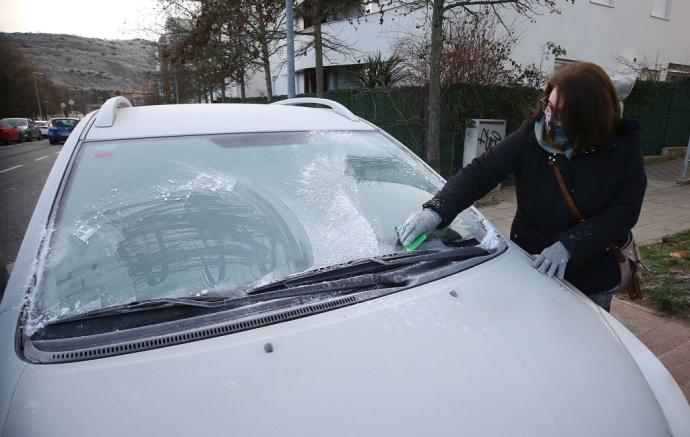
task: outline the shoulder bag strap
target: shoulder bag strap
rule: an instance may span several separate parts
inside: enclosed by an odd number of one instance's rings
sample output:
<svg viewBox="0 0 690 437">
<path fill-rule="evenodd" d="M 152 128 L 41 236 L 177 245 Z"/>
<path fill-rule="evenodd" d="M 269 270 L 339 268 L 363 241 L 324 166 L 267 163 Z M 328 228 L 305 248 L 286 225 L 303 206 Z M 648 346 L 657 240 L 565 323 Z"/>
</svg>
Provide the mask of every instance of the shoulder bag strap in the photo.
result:
<svg viewBox="0 0 690 437">
<path fill-rule="evenodd" d="M 573 199 L 567 189 L 558 165 L 552 160 L 550 164 L 553 170 L 560 189 L 565 200 L 572 214 L 580 221 L 584 221 L 585 219 L 577 208 Z M 618 247 L 612 244 L 607 248 L 616 256 L 617 262 L 623 262 L 626 258 L 625 256 Z"/>
<path fill-rule="evenodd" d="M 551 166 L 555 174 L 559 187 L 572 214 L 580 221 L 584 221 L 585 219 L 579 211 L 576 206 L 574 202 L 565 185 L 562 175 L 558 166 L 555 162 L 551 162 Z"/>
</svg>

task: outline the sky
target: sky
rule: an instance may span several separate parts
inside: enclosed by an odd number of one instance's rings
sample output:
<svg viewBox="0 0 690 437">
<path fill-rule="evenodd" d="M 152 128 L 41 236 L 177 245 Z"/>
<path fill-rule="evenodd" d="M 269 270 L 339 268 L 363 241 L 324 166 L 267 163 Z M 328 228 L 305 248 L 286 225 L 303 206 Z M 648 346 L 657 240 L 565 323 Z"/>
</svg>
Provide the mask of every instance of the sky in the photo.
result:
<svg viewBox="0 0 690 437">
<path fill-rule="evenodd" d="M 105 39 L 122 39 L 143 38 L 153 40 L 157 39 L 152 31 L 161 25 L 156 13 L 158 0 L 60 0 L 56 1 L 46 0 L 0 0 L 0 32 L 58 33 Z"/>
</svg>

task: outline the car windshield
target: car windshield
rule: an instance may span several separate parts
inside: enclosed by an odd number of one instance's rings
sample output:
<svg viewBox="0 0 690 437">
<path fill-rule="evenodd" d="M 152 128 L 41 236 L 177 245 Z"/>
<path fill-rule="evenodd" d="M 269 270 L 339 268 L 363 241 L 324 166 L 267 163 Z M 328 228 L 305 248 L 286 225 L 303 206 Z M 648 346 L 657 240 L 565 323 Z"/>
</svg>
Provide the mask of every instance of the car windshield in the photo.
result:
<svg viewBox="0 0 690 437">
<path fill-rule="evenodd" d="M 46 322 L 128 302 L 173 297 L 191 297 L 249 286 L 258 286 L 309 269 L 402 251 L 394 229 L 442 187 L 442 181 L 418 159 L 377 131 L 334 131 L 237 134 L 82 143 L 56 210 L 49 247 L 40 263 L 44 265 L 34 301 L 34 316 Z M 471 208 L 460 214 L 450 227 L 463 237 L 483 240 L 488 231 Z"/>
<path fill-rule="evenodd" d="M 75 127 L 78 121 L 77 120 L 67 119 L 56 119 L 52 120 L 52 125 L 55 127 Z"/>
<path fill-rule="evenodd" d="M 11 127 L 26 126 L 28 125 L 28 121 L 26 119 L 16 118 L 11 118 L 7 119 L 2 120 L 9 125 Z"/>
</svg>

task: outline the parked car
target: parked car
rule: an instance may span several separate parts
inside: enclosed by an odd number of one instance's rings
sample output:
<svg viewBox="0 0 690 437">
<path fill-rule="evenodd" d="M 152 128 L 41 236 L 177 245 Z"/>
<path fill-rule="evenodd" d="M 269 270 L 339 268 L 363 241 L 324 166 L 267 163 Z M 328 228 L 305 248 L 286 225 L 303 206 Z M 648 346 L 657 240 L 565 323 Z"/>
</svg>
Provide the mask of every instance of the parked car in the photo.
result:
<svg viewBox="0 0 690 437">
<path fill-rule="evenodd" d="M 36 207 L 0 306 L 0 407 L 4 436 L 125 436 L 249 435 L 256 436 L 689 436 L 690 408 L 670 374 L 648 349 L 619 322 L 565 282 L 543 275 L 529 265 L 532 257 L 500 235 L 475 207 L 462 212 L 447 229 L 433 233 L 418 249 L 407 253 L 399 244 L 394 226 L 442 187 L 443 179 L 393 137 L 334 102 L 320 99 L 292 99 L 268 105 L 212 104 L 131 107 L 124 97 L 114 97 L 78 124 L 57 158 Z M 331 109 L 296 106 L 316 103 Z"/>
<path fill-rule="evenodd" d="M 73 118 L 53 118 L 50 122 L 48 136 L 50 144 L 57 144 L 66 140 L 75 127 L 79 123 L 79 119 Z"/>
<path fill-rule="evenodd" d="M 17 142 L 21 142 L 22 137 L 20 131 L 9 123 L 3 120 L 0 120 L 0 139 L 5 145 L 9 145 L 12 141 Z"/>
<path fill-rule="evenodd" d="M 39 129 L 31 119 L 27 118 L 5 118 L 0 121 L 3 121 L 10 126 L 16 128 L 19 132 L 21 136 L 22 140 L 26 141 L 41 140 L 41 133 Z"/>
<path fill-rule="evenodd" d="M 47 138 L 48 137 L 49 123 L 48 121 L 37 121 L 39 120 L 35 121 L 36 126 L 38 127 L 41 133 L 41 137 L 43 138 Z"/>
</svg>

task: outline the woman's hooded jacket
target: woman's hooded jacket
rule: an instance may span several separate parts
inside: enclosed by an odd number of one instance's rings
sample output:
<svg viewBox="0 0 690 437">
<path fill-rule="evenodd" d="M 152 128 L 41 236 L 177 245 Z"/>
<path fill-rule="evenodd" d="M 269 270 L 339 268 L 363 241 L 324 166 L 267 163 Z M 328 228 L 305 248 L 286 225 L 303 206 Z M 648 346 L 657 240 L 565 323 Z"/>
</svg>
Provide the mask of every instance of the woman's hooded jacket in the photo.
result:
<svg viewBox="0 0 690 437">
<path fill-rule="evenodd" d="M 512 224 L 510 238 L 530 254 L 537 254 L 557 241 L 561 241 L 571 255 L 565 274 L 566 279 L 586 294 L 612 289 L 620 283 L 620 272 L 614 255 L 606 249 L 612 244 L 624 244 L 630 231 L 637 222 L 647 184 L 642 157 L 638 121 L 622 119 L 618 128 L 605 142 L 591 151 L 575 155 L 568 159 L 563 153 L 550 153 L 540 146 L 535 135 L 534 121 L 526 121 L 518 130 L 463 168 L 448 180 L 447 185 L 423 206 L 432 209 L 442 217 L 441 227 L 447 226 L 457 214 L 485 195 L 511 174 L 515 175 L 517 202 L 517 210 Z M 579 223 L 569 209 L 557 182 L 551 165 L 557 165 L 580 213 L 586 218 Z"/>
</svg>

